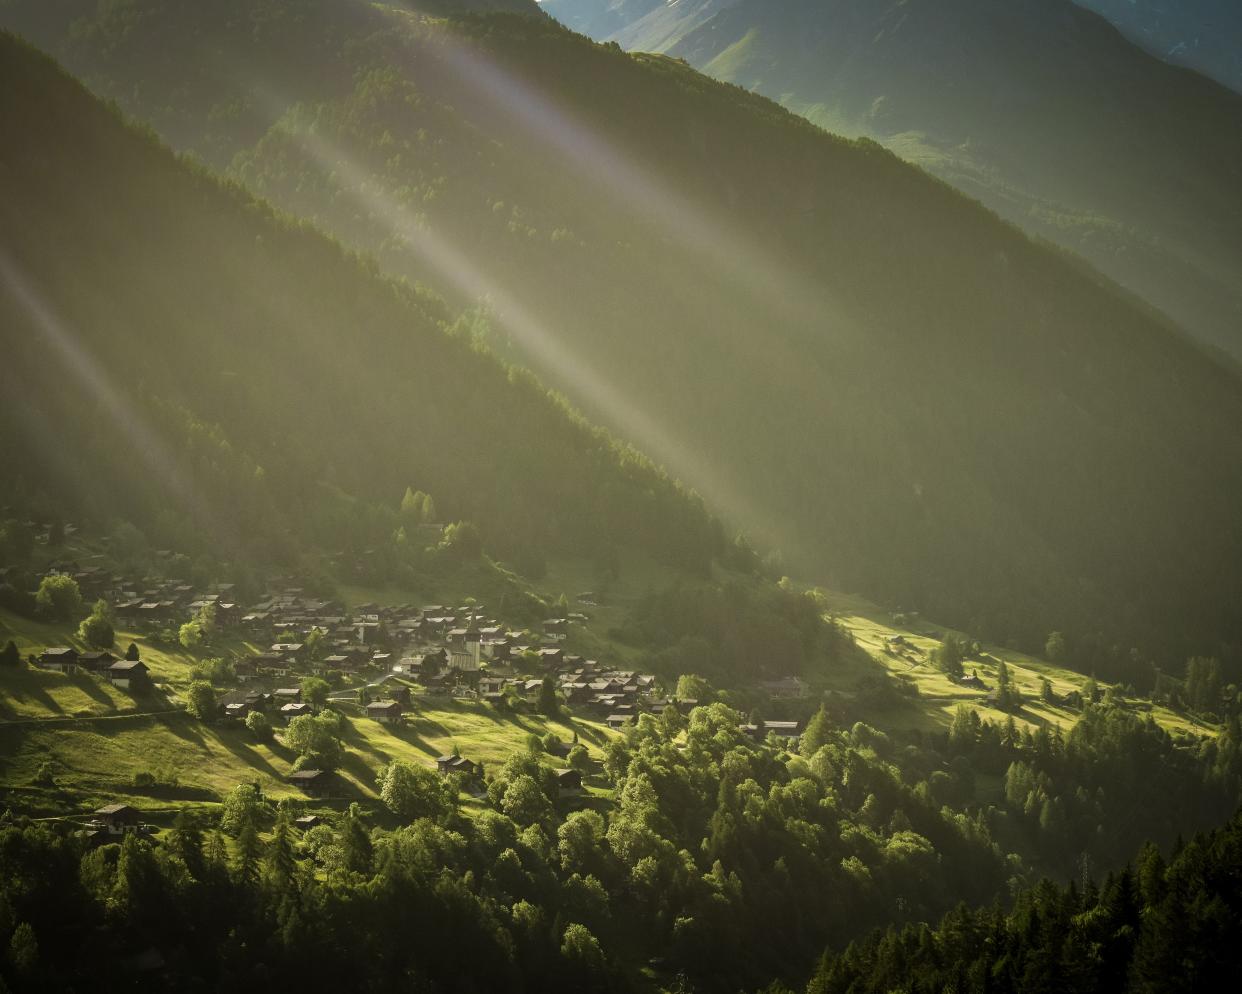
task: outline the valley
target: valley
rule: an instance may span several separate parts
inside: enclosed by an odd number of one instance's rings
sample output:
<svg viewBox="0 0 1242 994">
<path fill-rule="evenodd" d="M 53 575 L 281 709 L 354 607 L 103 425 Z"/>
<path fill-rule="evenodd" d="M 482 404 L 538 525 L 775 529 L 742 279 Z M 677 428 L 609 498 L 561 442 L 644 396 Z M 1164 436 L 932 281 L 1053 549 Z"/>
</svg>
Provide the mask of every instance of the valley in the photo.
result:
<svg viewBox="0 0 1242 994">
<path fill-rule="evenodd" d="M 1212 5 L 1104 11 L 1124 28 L 1061 0 L 850 2 L 659 0 L 216 0 L 0 0 L 0 993 L 247 990 L 707 994 L 1227 990 L 1239 971 L 1242 782 L 1242 389 L 1236 361 L 1239 96 L 1191 69 L 1154 58 L 1156 28 L 1196 36 Z M 1202 44 L 1180 61 L 1206 66 L 1218 49 Z"/>
</svg>

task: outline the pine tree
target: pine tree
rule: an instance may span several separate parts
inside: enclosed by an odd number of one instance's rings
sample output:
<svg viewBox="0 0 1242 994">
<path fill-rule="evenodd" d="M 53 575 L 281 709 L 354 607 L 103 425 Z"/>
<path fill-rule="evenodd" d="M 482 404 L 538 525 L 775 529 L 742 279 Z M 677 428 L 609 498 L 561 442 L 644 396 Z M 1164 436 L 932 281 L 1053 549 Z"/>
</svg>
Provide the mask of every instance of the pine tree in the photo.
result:
<svg viewBox="0 0 1242 994">
<path fill-rule="evenodd" d="M 235 870 L 235 879 L 241 884 L 247 887 L 252 886 L 258 878 L 259 862 L 263 847 L 256 828 L 251 822 L 247 822 L 238 834 Z"/>
<path fill-rule="evenodd" d="M 830 741 L 832 731 L 831 722 L 825 709 L 822 704 L 808 723 L 799 741 L 799 753 L 805 757 L 811 757 Z"/>
<path fill-rule="evenodd" d="M 268 846 L 264 863 L 264 870 L 267 880 L 278 889 L 286 887 L 293 879 L 296 868 L 287 820 L 283 814 L 278 820 L 271 841 Z"/>
</svg>

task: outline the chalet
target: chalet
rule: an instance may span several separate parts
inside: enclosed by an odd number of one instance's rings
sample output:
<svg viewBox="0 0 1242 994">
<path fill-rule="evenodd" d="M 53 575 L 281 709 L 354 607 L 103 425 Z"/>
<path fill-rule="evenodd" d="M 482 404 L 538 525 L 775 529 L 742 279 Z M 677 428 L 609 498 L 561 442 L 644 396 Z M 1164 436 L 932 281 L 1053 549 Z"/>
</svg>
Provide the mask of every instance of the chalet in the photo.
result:
<svg viewBox="0 0 1242 994">
<path fill-rule="evenodd" d="M 448 659 L 448 669 L 464 672 L 474 672 L 479 670 L 481 665 L 480 654 L 480 644 L 477 640 L 472 643 L 466 643 L 463 648 L 451 650 Z"/>
<path fill-rule="evenodd" d="M 269 653 L 278 656 L 289 661 L 300 661 L 305 652 L 305 645 L 302 643 L 276 643 L 270 647 Z"/>
<path fill-rule="evenodd" d="M 760 729 L 765 739 L 768 734 L 773 734 L 783 738 L 797 738 L 800 733 L 800 723 L 796 721 L 762 721 Z"/>
<path fill-rule="evenodd" d="M 489 640 L 484 640 L 481 644 L 481 654 L 488 659 L 498 662 L 506 662 L 512 658 L 512 642 L 506 638 L 497 638 Z"/>
<path fill-rule="evenodd" d="M 567 638 L 568 620 L 563 618 L 545 620 L 542 625 L 542 630 L 547 637 L 560 640 Z"/>
<path fill-rule="evenodd" d="M 542 665 L 548 668 L 555 668 L 561 666 L 564 661 L 564 650 L 557 648 L 543 648 L 538 651 L 539 660 Z"/>
<path fill-rule="evenodd" d="M 235 721 L 243 721 L 252 711 L 256 710 L 251 703 L 244 701 L 223 704 L 223 712 L 226 718 Z"/>
<path fill-rule="evenodd" d="M 605 720 L 608 727 L 614 730 L 620 730 L 632 723 L 634 716 L 631 714 L 609 714 Z"/>
<path fill-rule="evenodd" d="M 91 824 L 109 836 L 122 836 L 130 832 L 138 831 L 141 826 L 141 813 L 131 806 L 121 803 L 113 803 L 102 807 L 96 810 Z"/>
<path fill-rule="evenodd" d="M 501 678 L 497 677 L 484 677 L 479 680 L 477 688 L 481 694 L 498 693 L 502 691 L 505 685 L 505 681 Z"/>
<path fill-rule="evenodd" d="M 550 744 L 545 746 L 545 751 L 550 755 L 558 758 L 565 759 L 574 746 L 570 743 L 557 739 Z"/>
<path fill-rule="evenodd" d="M 118 661 L 118 657 L 106 650 L 81 653 L 77 662 L 80 668 L 89 672 L 103 672 L 108 670 L 112 663 Z"/>
<path fill-rule="evenodd" d="M 399 724 L 403 719 L 404 709 L 401 703 L 395 700 L 381 700 L 369 703 L 366 707 L 368 717 L 388 725 Z"/>
<path fill-rule="evenodd" d="M 474 762 L 459 756 L 440 756 L 437 760 L 437 771 L 443 775 L 457 774 L 469 777 L 479 776 L 480 767 Z"/>
<path fill-rule="evenodd" d="M 559 796 L 575 796 L 583 793 L 583 785 L 581 773 L 572 769 L 558 769 L 555 773 L 558 792 Z"/>
<path fill-rule="evenodd" d="M 308 794 L 321 795 L 327 791 L 331 781 L 331 773 L 319 770 L 304 769 L 290 773 L 286 778 L 287 782 Z"/>
<path fill-rule="evenodd" d="M 282 718 L 287 722 L 299 716 L 313 714 L 312 709 L 310 705 L 301 701 L 286 703 L 280 707 L 279 712 Z"/>
<path fill-rule="evenodd" d="M 345 672 L 350 672 L 356 669 L 356 664 L 351 656 L 339 653 L 335 653 L 325 657 L 322 662 L 323 669 L 328 670 L 339 670 Z"/>
<path fill-rule="evenodd" d="M 38 661 L 41 666 L 47 669 L 55 670 L 66 673 L 74 672 L 78 668 L 79 655 L 76 649 L 69 647 L 46 648 L 38 657 Z"/>
<path fill-rule="evenodd" d="M 302 693 L 300 688 L 292 687 L 273 689 L 272 696 L 277 702 L 282 704 L 302 701 Z"/>
<path fill-rule="evenodd" d="M 226 626 L 235 626 L 240 623 L 242 615 L 242 611 L 239 605 L 231 602 L 221 601 L 216 605 L 216 620 L 218 624 Z"/>
<path fill-rule="evenodd" d="M 290 670 L 289 662 L 282 656 L 272 653 L 261 653 L 251 659 L 256 672 L 269 676 L 287 676 Z"/>
<path fill-rule="evenodd" d="M 616 709 L 621 700 L 618 694 L 596 694 L 590 697 L 589 706 L 594 712 L 605 715 L 615 713 Z"/>
<path fill-rule="evenodd" d="M 264 611 L 253 611 L 244 615 L 241 619 L 242 626 L 249 631 L 254 632 L 259 632 L 270 629 L 272 622 L 272 616 L 270 612 Z"/>
<path fill-rule="evenodd" d="M 107 671 L 109 681 L 115 686 L 127 689 L 137 689 L 146 685 L 149 681 L 149 669 L 141 660 L 120 660 L 111 664 Z"/>
<path fill-rule="evenodd" d="M 957 681 L 960 686 L 974 689 L 983 690 L 988 689 L 988 685 L 978 676 L 977 672 L 972 672 L 971 675 L 962 677 Z"/>
<path fill-rule="evenodd" d="M 311 814 L 300 816 L 294 820 L 294 825 L 300 830 L 305 831 L 318 826 L 324 823 L 324 819 L 318 815 Z"/>
</svg>

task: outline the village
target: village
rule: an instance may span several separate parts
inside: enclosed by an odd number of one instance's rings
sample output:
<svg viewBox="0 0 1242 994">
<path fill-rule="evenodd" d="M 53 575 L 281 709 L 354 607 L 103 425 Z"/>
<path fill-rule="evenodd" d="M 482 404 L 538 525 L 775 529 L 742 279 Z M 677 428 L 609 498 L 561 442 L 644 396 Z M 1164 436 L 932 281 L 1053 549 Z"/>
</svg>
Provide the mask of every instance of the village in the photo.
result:
<svg viewBox="0 0 1242 994">
<path fill-rule="evenodd" d="M 211 631 L 213 644 L 229 646 L 212 670 L 207 703 L 183 700 L 183 690 L 173 702 L 219 728 L 287 727 L 300 717 L 341 710 L 394 731 L 404 730 L 424 710 L 466 705 L 492 710 L 498 715 L 557 714 L 620 734 L 645 714 L 660 718 L 670 709 L 683 719 L 699 704 L 654 674 L 605 664 L 566 650 L 574 627 L 585 625 L 598 595 L 587 590 L 575 596 L 575 609 L 528 629 L 512 627 L 473 597 L 459 604 L 345 604 L 342 600 L 319 596 L 280 577 L 247 604 L 233 583 L 194 584 L 152 571 L 136 576 L 68 557 L 51 562 L 42 576 L 72 579 L 84 604 L 106 602 L 118 629 L 154 645 L 189 627 Z M 140 700 L 160 689 L 136 642 L 119 639 L 111 649 L 50 645 L 26 659 L 33 668 L 98 678 Z M 468 796 L 483 796 L 485 767 L 466 748 L 427 762 Z M 142 827 L 141 811 L 115 801 L 90 813 L 87 831 L 97 843 Z M 307 798 L 326 800 L 340 794 L 340 778 L 330 769 L 300 766 L 283 775 L 288 786 Z M 583 795 L 583 763 L 568 764 L 573 743 L 550 736 L 546 752 L 566 765 L 554 769 L 556 794 L 563 799 Z M 797 739 L 803 722 L 758 720 L 741 726 L 753 738 Z M 798 677 L 765 682 L 761 691 L 774 700 L 806 698 L 810 687 Z M 172 558 L 170 553 L 156 552 L 155 562 Z"/>
</svg>

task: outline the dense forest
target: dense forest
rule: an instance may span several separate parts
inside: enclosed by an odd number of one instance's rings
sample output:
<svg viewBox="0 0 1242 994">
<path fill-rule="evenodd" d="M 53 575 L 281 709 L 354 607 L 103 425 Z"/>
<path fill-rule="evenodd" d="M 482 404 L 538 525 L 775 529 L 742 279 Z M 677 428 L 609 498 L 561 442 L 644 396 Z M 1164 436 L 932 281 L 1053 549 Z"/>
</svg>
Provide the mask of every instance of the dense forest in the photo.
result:
<svg viewBox="0 0 1242 994">
<path fill-rule="evenodd" d="M 877 934 L 840 955 L 827 955 L 808 988 L 808 994 L 858 994 L 887 991 L 1046 991 L 1069 992 L 1110 991 L 1188 992 L 1232 989 L 1242 964 L 1236 939 L 1238 915 L 1242 913 L 1242 816 L 1236 816 L 1224 828 L 1178 846 L 1167 860 L 1156 847 L 1146 847 L 1132 862 L 1100 883 L 1089 878 L 1061 887 L 1045 882 L 1021 895 L 1011 911 L 956 909 L 934 929 L 924 925 Z"/>
<path fill-rule="evenodd" d="M 717 703 L 643 719 L 605 749 L 601 770 L 615 786 L 617 805 L 603 811 L 562 800 L 536 741 L 488 776 L 485 812 L 459 811 L 458 784 L 399 761 L 379 770 L 383 810 L 354 807 L 316 827 L 293 826 L 300 802 L 271 803 L 247 783 L 227 795 L 218 819 L 186 810 L 160 842 L 132 833 L 117 843 L 87 849 L 79 834 L 9 818 L 0 828 L 0 926 L 10 938 L 2 972 L 14 990 L 123 990 L 140 975 L 164 989 L 222 990 L 268 978 L 308 989 L 467 991 L 646 989 L 645 965 L 672 991 L 759 990 L 775 978 L 801 985 L 822 948 L 864 943 L 824 960 L 811 990 L 872 990 L 907 968 L 924 989 L 941 989 L 945 976 L 993 977 L 1002 989 L 1033 989 L 1022 978 L 1074 976 L 1075 990 L 1105 989 L 1135 961 L 1140 991 L 1178 960 L 1169 943 L 1189 939 L 1208 973 L 1229 950 L 1208 948 L 1237 913 L 1236 824 L 1220 837 L 1180 850 L 1167 870 L 1152 846 L 1135 874 L 1123 864 L 1147 833 L 1165 844 L 1236 803 L 1241 766 L 1236 727 L 1204 758 L 1183 771 L 1169 742 L 1107 704 L 1090 713 L 1064 743 L 968 721 L 946 741 L 899 741 L 863 723 L 843 729 L 822 712 L 809 724 L 794 753 L 777 738 L 759 744 L 741 730 L 742 714 Z M 1013 809 L 967 805 L 975 758 L 984 768 L 1015 755 L 1005 780 Z M 329 711 L 315 719 L 314 763 L 323 764 L 332 739 L 349 734 L 350 719 Z M 1046 811 L 1025 827 L 1019 779 L 1036 777 Z M 1034 883 L 1038 866 L 1088 884 L 1085 891 Z M 1091 825 L 1088 856 L 1073 857 L 1074 835 Z M 1015 910 L 951 911 L 955 903 L 1000 908 L 1015 895 Z M 920 923 L 948 914 L 938 934 Z M 886 926 L 883 938 L 864 939 L 869 930 Z"/>
<path fill-rule="evenodd" d="M 252 565 L 297 565 L 308 550 L 370 556 L 401 565 L 422 553 L 422 524 L 470 520 L 489 549 L 520 565 L 560 550 L 606 559 L 622 544 L 698 572 L 723 548 L 720 528 L 700 504 L 643 457 L 585 422 L 529 374 L 503 364 L 431 293 L 380 277 L 372 263 L 181 161 L 98 103 L 45 58 L 7 36 L 1 41 L 0 165 L 7 187 L 23 193 L 0 201 L 4 365 L 0 372 L 6 415 L 0 427 L 6 499 L 53 516 L 85 515 L 107 527 L 122 519 L 147 532 L 152 544 L 249 560 Z M 433 517 L 402 502 L 412 488 L 433 498 Z"/>
<path fill-rule="evenodd" d="M 433 20 L 376 5 L 264 3 L 239 7 L 132 2 L 73 10 L 9 1 L 2 16 L 60 55 L 98 91 L 274 203 L 373 253 L 384 268 L 436 289 L 452 308 L 479 306 L 474 331 L 710 498 L 713 510 L 784 556 L 785 570 L 944 619 L 982 638 L 1037 650 L 1051 630 L 1066 632 L 1087 672 L 1141 655 L 1133 680 L 1147 680 L 1149 658 L 1174 671 L 1192 654 L 1214 655 L 1237 666 L 1240 531 L 1231 497 L 1242 474 L 1236 373 L 1199 351 L 1164 321 L 1072 260 L 1029 242 L 993 216 L 869 143 L 837 140 L 742 90 L 714 84 L 671 60 L 629 56 L 522 13 Z M 457 480 L 452 502 L 486 499 Z"/>
<path fill-rule="evenodd" d="M 1096 15 L 1069 0 L 915 0 L 881 3 L 870 0 L 683 0 L 677 4 L 629 5 L 595 18 L 572 2 L 552 6 L 551 13 L 585 19 L 582 30 L 635 51 L 653 51 L 684 59 L 709 75 L 770 97 L 836 134 L 870 137 L 990 207 L 1023 229 L 1081 255 L 1104 273 L 1171 316 L 1185 330 L 1236 357 L 1242 354 L 1242 300 L 1232 274 L 1242 267 L 1242 209 L 1236 165 L 1242 128 L 1242 95 L 1142 51 Z M 609 29 L 599 21 L 642 14 L 623 27 Z M 1231 27 L 1221 22 L 1212 34 L 1228 35 Z"/>
</svg>

